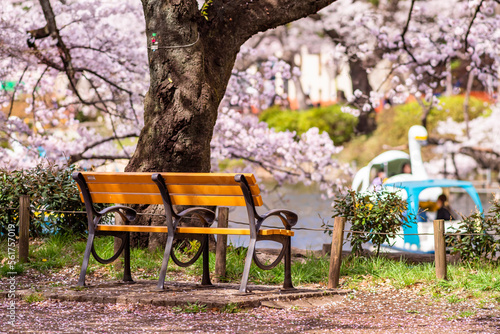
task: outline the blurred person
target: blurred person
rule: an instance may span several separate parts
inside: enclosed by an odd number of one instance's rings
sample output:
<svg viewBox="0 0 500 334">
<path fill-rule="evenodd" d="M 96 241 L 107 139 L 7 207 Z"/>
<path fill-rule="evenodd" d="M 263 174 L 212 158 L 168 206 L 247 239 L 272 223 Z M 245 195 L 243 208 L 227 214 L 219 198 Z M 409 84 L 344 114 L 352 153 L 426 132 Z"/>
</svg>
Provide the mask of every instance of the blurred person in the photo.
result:
<svg viewBox="0 0 500 334">
<path fill-rule="evenodd" d="M 438 208 L 436 216 L 436 220 L 442 219 L 445 220 L 452 220 L 454 219 L 451 208 L 447 205 L 446 206 L 447 200 L 447 196 L 443 194 L 441 194 L 438 198 L 436 204 Z"/>
<path fill-rule="evenodd" d="M 407 162 L 402 165 L 401 173 L 410 174 L 412 173 L 411 166 L 412 165 L 408 162 Z"/>
<path fill-rule="evenodd" d="M 384 181 L 385 177 L 385 173 L 384 170 L 378 170 L 377 173 L 377 175 L 373 180 L 371 184 L 374 190 L 380 190 Z"/>
</svg>

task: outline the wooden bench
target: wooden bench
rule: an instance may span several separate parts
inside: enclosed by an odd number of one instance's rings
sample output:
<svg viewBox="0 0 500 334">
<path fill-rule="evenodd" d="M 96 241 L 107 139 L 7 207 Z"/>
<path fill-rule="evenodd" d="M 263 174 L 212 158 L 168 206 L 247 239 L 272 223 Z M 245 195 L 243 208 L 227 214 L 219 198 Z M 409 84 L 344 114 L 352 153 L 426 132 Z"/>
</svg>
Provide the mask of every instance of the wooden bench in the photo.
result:
<svg viewBox="0 0 500 334">
<path fill-rule="evenodd" d="M 105 264 L 113 262 L 124 252 L 124 282 L 132 282 L 130 263 L 129 236 L 131 232 L 166 233 L 167 239 L 157 287 L 162 290 L 170 257 L 177 265 L 186 266 L 193 264 L 203 253 L 203 268 L 202 285 L 210 285 L 208 235 L 249 235 L 250 239 L 239 291 L 243 293 L 247 292 L 247 285 L 252 259 L 259 268 L 266 270 L 273 268 L 284 258 L 284 289 L 292 289 L 291 272 L 291 250 L 290 241 L 294 233 L 291 229 L 297 222 L 297 214 L 287 210 L 272 210 L 263 215 L 258 214 L 255 207 L 263 204 L 259 189 L 253 174 L 209 173 L 115 173 L 75 172 L 73 176 L 81 192 L 81 197 L 85 204 L 88 221 L 88 239 L 78 284 L 84 286 L 90 254 L 99 262 Z M 249 226 L 243 229 L 211 227 L 215 219 L 215 212 L 201 206 L 246 206 Z M 165 211 L 165 224 L 160 226 L 131 225 L 138 214 L 133 209 L 122 204 L 163 204 Z M 186 238 L 186 236 L 199 240 L 201 245 L 198 251 L 190 261 L 183 262 L 175 256 L 173 249 L 173 240 L 179 238 Z M 122 239 L 121 246 L 110 259 L 102 259 L 94 250 L 94 238 L 99 235 L 110 235 Z M 255 243 L 261 240 L 272 240 L 282 244 L 281 252 L 272 264 L 263 264 L 255 254 Z M 284 229 L 261 229 L 264 219 L 278 216 L 284 225 Z M 118 213 L 124 221 L 124 225 L 112 225 L 101 223 L 102 217 L 109 213 Z M 203 227 L 189 227 L 179 226 L 179 221 L 195 215 L 202 223 Z M 101 211 L 95 209 L 94 203 L 110 203 L 116 204 Z M 178 205 L 190 207 L 177 214 L 173 208 Z"/>
</svg>

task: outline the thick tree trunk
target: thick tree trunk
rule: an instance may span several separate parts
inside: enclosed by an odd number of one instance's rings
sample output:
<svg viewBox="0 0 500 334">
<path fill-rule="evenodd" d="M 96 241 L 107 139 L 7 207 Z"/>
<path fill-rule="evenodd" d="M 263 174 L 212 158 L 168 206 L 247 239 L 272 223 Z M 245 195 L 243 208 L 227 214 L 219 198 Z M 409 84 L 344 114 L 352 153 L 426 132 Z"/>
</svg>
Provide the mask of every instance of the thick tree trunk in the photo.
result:
<svg viewBox="0 0 500 334">
<path fill-rule="evenodd" d="M 144 102 L 144 127 L 141 132 L 136 150 L 125 170 L 147 172 L 155 171 L 184 172 L 210 172 L 210 143 L 217 115 L 217 108 L 224 94 L 233 66 L 237 51 L 233 46 L 232 52 L 218 54 L 206 43 L 211 40 L 196 22 L 199 12 L 195 1 L 189 6 L 157 5 L 156 1 L 150 2 L 144 1 L 144 10 L 146 21 L 146 31 L 150 47 L 154 32 L 158 45 L 158 50 L 154 51 L 149 48 L 148 53 L 150 72 L 150 87 Z M 132 245 L 149 246 L 150 250 L 164 246 L 166 236 L 159 234 L 150 234 L 149 238 L 133 236 Z M 145 216 L 137 223 L 147 225 L 159 225 L 164 223 L 162 218 L 153 216 Z M 162 208 L 151 206 L 138 209 L 146 213 L 155 214 L 162 213 Z M 196 41 L 195 45 L 184 47 L 175 47 L 191 44 Z"/>
<path fill-rule="evenodd" d="M 150 87 L 145 99 L 144 127 L 141 132 L 137 148 L 126 169 L 128 171 L 165 171 L 206 172 L 210 171 L 210 142 L 217 114 L 217 108 L 223 96 L 229 78 L 236 54 L 222 54 L 218 60 L 204 48 L 205 37 L 194 19 L 199 14 L 196 6 L 174 6 L 164 5 L 160 7 L 154 2 L 143 6 L 146 19 L 146 29 L 149 45 L 154 32 L 160 48 L 156 51 L 148 50 L 150 73 Z M 166 47 L 188 45 L 198 39 L 200 33 L 199 41 L 191 47 L 170 48 Z M 220 80 L 214 80 L 214 71 Z"/>
<path fill-rule="evenodd" d="M 300 0 L 261 0 L 247 1 L 239 0 L 206 2 L 203 17 L 200 11 L 196 0 L 142 0 L 143 4 L 148 42 L 150 48 L 153 32 L 158 43 L 158 51 L 148 50 L 150 74 L 150 87 L 145 99 L 144 127 L 141 132 L 136 150 L 125 170 L 132 171 L 210 172 L 210 144 L 217 115 L 217 109 L 224 95 L 239 48 L 249 38 L 257 32 L 266 30 L 311 14 L 334 1 L 331 0 L 304 1 Z M 141 224 L 162 224 L 162 219 L 146 215 Z M 142 212 L 158 213 L 156 208 L 139 207 Z M 151 248 L 164 243 L 150 239 Z"/>
</svg>

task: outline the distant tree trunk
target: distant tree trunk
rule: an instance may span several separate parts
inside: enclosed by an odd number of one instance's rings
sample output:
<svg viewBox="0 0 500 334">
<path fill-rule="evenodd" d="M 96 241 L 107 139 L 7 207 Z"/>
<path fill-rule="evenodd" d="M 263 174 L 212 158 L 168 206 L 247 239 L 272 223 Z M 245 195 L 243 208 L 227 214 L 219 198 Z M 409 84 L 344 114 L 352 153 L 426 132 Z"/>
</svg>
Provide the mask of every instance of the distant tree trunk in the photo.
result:
<svg viewBox="0 0 500 334">
<path fill-rule="evenodd" d="M 363 94 L 363 96 L 368 96 L 372 90 L 372 88 L 369 82 L 368 75 L 366 69 L 363 65 L 361 60 L 355 56 L 351 56 L 349 59 L 349 71 L 352 83 L 353 91 L 360 90 Z M 361 112 L 358 123 L 356 127 L 356 132 L 361 134 L 365 134 L 373 132 L 376 128 L 376 123 L 374 115 L 374 109 L 372 108 L 367 112 Z M 369 102 L 367 97 L 364 97 L 357 100 L 356 103 L 357 105 L 361 106 Z"/>
<path fill-rule="evenodd" d="M 425 104 L 422 99 L 418 98 L 417 97 L 417 101 L 421 108 L 422 108 L 421 125 L 425 128 L 427 129 L 427 125 L 428 117 L 432 109 L 432 104 L 426 105 Z"/>
<path fill-rule="evenodd" d="M 293 75 L 291 79 L 294 85 L 298 108 L 299 110 L 303 110 L 307 109 L 306 99 L 306 95 L 304 91 L 302 83 L 299 77 Z M 292 69 L 297 66 L 295 59 L 296 56 L 302 56 L 297 52 L 289 50 L 286 50 L 283 54 L 282 59 L 290 65 Z M 278 38 L 282 46 L 286 49 L 286 45 L 288 36 L 288 28 L 285 26 L 278 28 Z M 302 65 L 302 58 L 301 63 Z"/>
<path fill-rule="evenodd" d="M 368 96 L 372 89 L 368 78 L 368 74 L 365 67 L 360 59 L 355 55 L 349 55 L 349 73 L 351 78 L 353 91 L 360 90 L 364 96 Z M 361 112 L 355 131 L 360 134 L 365 134 L 373 132 L 376 128 L 376 125 L 373 108 L 369 112 Z M 325 33 L 336 43 L 344 45 L 343 37 L 335 30 L 325 30 Z M 355 103 L 357 107 L 361 106 L 369 100 L 365 97 L 356 100 Z"/>
<path fill-rule="evenodd" d="M 334 1 L 330 0 L 309 1 L 297 0 L 263 1 L 224 0 L 205 3 L 204 16 L 199 12 L 197 0 L 142 0 L 146 25 L 146 31 L 149 47 L 154 32 L 160 48 L 156 51 L 148 50 L 150 74 L 150 87 L 144 102 L 144 127 L 141 132 L 136 150 L 125 171 L 210 172 L 210 144 L 217 115 L 217 109 L 224 95 L 239 48 L 249 38 L 256 33 L 284 24 L 315 12 Z M 162 219 L 154 219 L 150 216 L 141 223 L 146 224 L 162 223 Z M 155 212 L 155 208 L 139 207 L 144 212 Z"/>
<path fill-rule="evenodd" d="M 301 82 L 299 77 L 293 75 L 292 79 L 295 88 L 295 92 L 297 100 L 298 109 L 300 110 L 304 110 L 308 108 L 306 101 L 306 95 L 304 92 L 303 86 Z"/>
<path fill-rule="evenodd" d="M 370 95 L 368 94 L 373 90 L 369 82 L 368 74 L 365 67 L 363 66 L 362 62 L 356 55 L 349 57 L 349 71 L 352 83 L 353 89 L 354 90 L 358 89 L 366 95 Z"/>
<path fill-rule="evenodd" d="M 454 167 L 455 173 L 455 178 L 458 180 L 460 180 L 460 177 L 458 169 L 455 158 L 455 154 L 453 151 L 451 154 L 451 160 Z"/>
<path fill-rule="evenodd" d="M 463 109 L 465 128 L 465 133 L 467 138 L 470 138 L 469 123 L 469 106 L 470 96 L 474 79 L 475 76 L 472 70 L 471 70 L 468 75 L 468 79 L 467 84 L 464 101 L 463 105 Z"/>
<path fill-rule="evenodd" d="M 452 75 L 451 62 L 449 59 L 446 63 L 447 74 L 446 79 L 446 87 L 445 96 L 452 96 L 453 94 L 453 88 Z"/>
</svg>

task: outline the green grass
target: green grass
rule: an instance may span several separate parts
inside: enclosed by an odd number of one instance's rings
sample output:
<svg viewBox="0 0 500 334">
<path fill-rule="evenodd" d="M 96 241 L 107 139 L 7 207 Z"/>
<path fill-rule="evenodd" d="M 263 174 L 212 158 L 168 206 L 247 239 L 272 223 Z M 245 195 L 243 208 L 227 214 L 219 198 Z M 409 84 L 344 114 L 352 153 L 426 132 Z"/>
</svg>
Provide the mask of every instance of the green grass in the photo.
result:
<svg viewBox="0 0 500 334">
<path fill-rule="evenodd" d="M 230 314 L 234 313 L 238 313 L 242 311 L 242 309 L 237 305 L 239 304 L 234 303 L 230 303 L 225 305 L 224 306 L 220 311 L 220 312 L 225 313 L 230 313 Z"/>
<path fill-rule="evenodd" d="M 35 302 L 39 302 L 45 300 L 45 297 L 40 293 L 33 293 L 24 297 L 24 300 L 28 303 L 30 304 Z"/>
<path fill-rule="evenodd" d="M 42 272 L 49 269 L 59 269 L 65 267 L 72 266 L 77 264 L 76 257 L 79 252 L 75 249 L 75 244 L 79 242 L 76 237 L 65 235 L 55 235 L 46 239 L 39 245 L 30 248 L 30 255 L 29 253 L 30 265 L 32 268 L 37 269 Z M 82 252 L 79 254 L 83 254 L 83 250 Z"/>
<path fill-rule="evenodd" d="M 397 289 L 416 288 L 418 293 L 430 295 L 438 299 L 444 299 L 451 304 L 460 303 L 468 299 L 474 299 L 484 303 L 494 303 L 500 306 L 500 267 L 499 263 L 481 261 L 448 265 L 448 280 L 437 280 L 435 274 L 435 268 L 433 263 L 410 264 L 404 261 L 393 260 L 382 257 L 358 257 L 350 256 L 342 260 L 341 271 L 340 288 L 377 290 L 379 286 L 389 286 Z M 86 242 L 84 238 L 57 235 L 40 241 L 34 242 L 30 248 L 30 263 L 18 264 L 15 269 L 21 275 L 28 269 L 34 269 L 40 272 L 58 271 L 62 268 L 80 266 Z M 297 261 L 292 264 L 292 279 L 294 285 L 317 284 L 326 285 L 328 278 L 329 258 L 309 256 L 301 262 Z M 163 248 L 150 253 L 147 249 L 131 249 L 131 269 L 134 279 L 157 279 L 163 256 Z M 227 254 L 226 282 L 240 283 L 247 249 L 229 246 Z M 268 285 L 282 285 L 284 277 L 283 263 L 268 271 L 259 269 L 256 265 L 252 265 L 249 280 L 251 284 Z M 179 273 L 198 280 L 202 273 L 202 257 L 192 267 L 181 268 L 170 261 L 166 280 L 178 279 Z M 121 279 L 122 270 L 116 270 L 113 264 L 101 265 L 92 257 L 89 266 L 89 274 L 98 270 L 104 279 Z M 113 254 L 113 237 L 96 238 L 96 248 L 101 257 L 107 258 Z M 215 266 L 215 254 L 210 252 L 210 267 L 213 274 Z M 4 241 L 0 245 L 0 255 L 4 256 L 6 249 Z M 0 274 L 6 276 L 8 271 L 4 264 L 0 269 Z M 192 251 L 196 251 L 196 245 Z"/>
<path fill-rule="evenodd" d="M 8 264 L 0 265 L 0 277 L 9 277 L 17 275 L 21 275 L 24 273 L 25 269 L 24 265 L 18 262 L 12 266 Z M 4 257 L 0 255 L 0 258 L 4 258 Z M 15 275 L 11 273 L 16 273 Z"/>
<path fill-rule="evenodd" d="M 456 314 L 450 315 L 448 317 L 444 318 L 449 321 L 453 321 L 453 320 L 469 318 L 475 316 L 477 312 L 473 310 L 464 310 L 466 311 L 462 311 Z"/>
<path fill-rule="evenodd" d="M 452 265 L 448 265 L 448 280 L 438 280 L 435 276 L 435 268 L 433 263 L 409 264 L 402 261 L 394 261 L 383 257 L 375 258 L 349 257 L 343 261 L 341 269 L 341 279 L 343 278 L 343 287 L 353 289 L 359 289 L 367 286 L 376 287 L 380 285 L 389 285 L 397 289 L 418 287 L 421 294 L 428 294 L 438 299 L 445 298 L 450 303 L 458 303 L 470 299 L 493 301 L 500 304 L 500 267 L 498 263 L 494 263 L 482 261 Z"/>
<path fill-rule="evenodd" d="M 175 313 L 196 313 L 207 312 L 207 308 L 206 305 L 202 304 L 194 303 L 190 303 L 188 302 L 186 306 L 176 306 L 171 309 L 173 309 Z"/>
<path fill-rule="evenodd" d="M 370 280 L 379 283 L 387 283 L 398 289 L 412 286 L 423 281 L 432 281 L 435 277 L 435 269 L 433 263 L 424 263 L 416 265 L 407 264 L 403 261 L 398 261 L 390 260 L 384 257 L 374 257 L 368 258 L 351 256 L 344 260 L 341 267 L 341 276 L 347 276 L 346 283 L 347 286 L 355 286 L 361 281 L 366 280 L 370 275 Z"/>
</svg>

